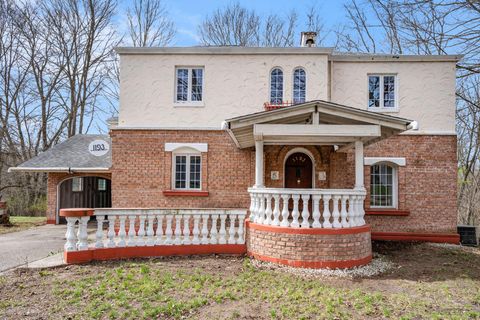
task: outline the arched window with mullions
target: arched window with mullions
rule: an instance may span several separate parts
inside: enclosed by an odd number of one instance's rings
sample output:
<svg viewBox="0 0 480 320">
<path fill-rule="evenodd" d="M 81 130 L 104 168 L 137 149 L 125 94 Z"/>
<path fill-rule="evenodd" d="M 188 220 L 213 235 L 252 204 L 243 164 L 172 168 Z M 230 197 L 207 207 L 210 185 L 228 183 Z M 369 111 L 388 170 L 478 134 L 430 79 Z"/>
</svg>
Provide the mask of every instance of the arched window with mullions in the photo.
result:
<svg viewBox="0 0 480 320">
<path fill-rule="evenodd" d="M 304 103 L 306 99 L 306 73 L 304 69 L 300 68 L 296 68 L 293 73 L 293 103 L 296 104 L 300 103 Z"/>
<path fill-rule="evenodd" d="M 283 72 L 282 70 L 278 68 L 274 68 L 271 72 L 270 87 L 270 103 L 273 104 L 282 104 L 283 100 Z"/>
</svg>

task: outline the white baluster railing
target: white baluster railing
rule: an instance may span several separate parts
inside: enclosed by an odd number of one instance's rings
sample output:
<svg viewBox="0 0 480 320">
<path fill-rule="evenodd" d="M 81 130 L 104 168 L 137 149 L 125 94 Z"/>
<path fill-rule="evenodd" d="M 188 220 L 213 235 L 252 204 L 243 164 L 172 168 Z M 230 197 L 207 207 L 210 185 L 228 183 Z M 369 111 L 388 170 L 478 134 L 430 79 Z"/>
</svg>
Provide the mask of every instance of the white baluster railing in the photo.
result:
<svg viewBox="0 0 480 320">
<path fill-rule="evenodd" d="M 242 209 L 119 209 L 101 208 L 103 209 L 95 209 L 96 223 L 96 229 L 90 244 L 88 239 L 87 224 L 91 217 L 66 217 L 67 223 L 66 242 L 64 248 L 66 252 L 86 250 L 90 247 L 95 248 L 137 247 L 144 246 L 173 245 L 239 244 L 245 244 L 244 224 L 247 211 Z M 107 227 L 103 228 L 106 223 Z"/>
<path fill-rule="evenodd" d="M 366 191 L 358 189 L 291 189 L 269 188 L 250 188 L 249 191 L 251 199 L 250 210 L 250 221 L 254 223 L 284 227 L 301 228 L 347 228 L 365 225 L 363 203 L 366 196 Z"/>
</svg>

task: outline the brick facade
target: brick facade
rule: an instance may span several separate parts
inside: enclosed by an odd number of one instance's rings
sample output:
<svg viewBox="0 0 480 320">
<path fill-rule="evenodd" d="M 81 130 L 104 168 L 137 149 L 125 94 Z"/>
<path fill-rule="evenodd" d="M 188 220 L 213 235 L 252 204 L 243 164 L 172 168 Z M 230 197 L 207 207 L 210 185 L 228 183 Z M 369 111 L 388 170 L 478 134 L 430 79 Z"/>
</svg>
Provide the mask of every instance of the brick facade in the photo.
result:
<svg viewBox="0 0 480 320">
<path fill-rule="evenodd" d="M 295 229 L 261 225 L 250 223 L 246 234 L 247 250 L 250 255 L 258 259 L 270 262 L 274 262 L 296 267 L 323 268 L 348 268 L 368 263 L 371 259 L 372 253 L 370 231 L 370 227 L 366 226 L 346 229 Z"/>
<path fill-rule="evenodd" d="M 238 149 L 225 131 L 126 130 L 112 130 L 111 134 L 112 140 L 112 167 L 111 171 L 113 207 L 163 207 L 180 208 L 184 207 L 215 208 L 249 208 L 250 201 L 247 189 L 254 184 L 255 160 L 254 148 Z M 367 215 L 366 220 L 371 226 L 373 232 L 455 233 L 456 223 L 456 136 L 401 135 L 389 138 L 365 148 L 365 157 L 404 157 L 407 165 L 398 167 L 398 209 L 409 213 L 401 216 L 387 215 Z M 177 196 L 165 195 L 164 191 L 172 190 L 172 152 L 164 152 L 166 142 L 208 143 L 208 152 L 202 153 L 202 191 L 207 191 L 209 196 Z M 319 181 L 317 173 L 315 185 L 320 188 L 352 188 L 354 184 L 354 155 L 352 151 L 345 153 L 334 152 L 331 146 L 304 146 L 315 159 L 315 172 L 326 171 L 326 181 Z M 285 158 L 289 151 L 300 146 L 265 146 L 265 184 L 269 187 L 283 187 L 283 169 Z M 55 221 L 57 183 L 69 175 L 62 173 L 50 173 L 48 181 L 48 208 L 47 219 Z M 370 167 L 365 166 L 365 184 L 367 191 L 366 209 L 369 208 Z M 271 181 L 270 171 L 279 171 L 279 180 Z"/>
</svg>

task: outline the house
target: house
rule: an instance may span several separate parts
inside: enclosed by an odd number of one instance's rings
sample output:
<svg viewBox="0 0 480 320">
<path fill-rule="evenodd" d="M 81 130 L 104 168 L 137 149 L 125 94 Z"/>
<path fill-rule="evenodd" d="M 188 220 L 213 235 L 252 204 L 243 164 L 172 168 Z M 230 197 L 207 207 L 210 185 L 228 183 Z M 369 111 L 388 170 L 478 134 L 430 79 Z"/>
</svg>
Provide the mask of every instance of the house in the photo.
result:
<svg viewBox="0 0 480 320">
<path fill-rule="evenodd" d="M 68 140 L 11 170 L 48 172 L 48 222 L 60 223 L 60 208 L 91 207 L 97 210 L 64 210 L 68 223 L 66 251 L 73 262 L 124 256 L 202 253 L 245 252 L 261 260 L 306 267 L 351 267 L 371 261 L 371 240 L 413 240 L 458 243 L 456 202 L 457 172 L 455 118 L 455 73 L 459 55 L 432 56 L 416 55 L 340 54 L 330 48 L 314 47 L 315 34 L 305 33 L 299 48 L 218 47 L 116 48 L 120 58 L 120 106 L 118 118 L 110 120 L 109 135 L 82 135 Z M 88 248 L 86 225 L 91 214 L 96 215 L 98 228 L 95 246 L 88 255 L 78 256 L 79 252 Z"/>
</svg>

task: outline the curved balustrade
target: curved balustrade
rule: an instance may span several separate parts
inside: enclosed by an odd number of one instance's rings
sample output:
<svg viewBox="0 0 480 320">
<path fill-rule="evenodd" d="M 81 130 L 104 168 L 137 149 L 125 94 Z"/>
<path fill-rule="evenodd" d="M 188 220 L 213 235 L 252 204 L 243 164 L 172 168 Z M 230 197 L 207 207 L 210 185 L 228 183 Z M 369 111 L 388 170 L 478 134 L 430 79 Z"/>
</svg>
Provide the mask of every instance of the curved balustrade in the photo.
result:
<svg viewBox="0 0 480 320">
<path fill-rule="evenodd" d="M 268 188 L 249 188 L 249 192 L 251 197 L 250 214 L 250 221 L 259 224 L 287 227 L 302 228 L 347 228 L 365 225 L 364 214 L 364 202 L 366 195 L 366 190 L 346 189 L 290 189 Z"/>
<path fill-rule="evenodd" d="M 247 210 L 225 209 L 107 209 L 95 209 L 96 221 L 97 225 L 94 243 L 88 244 L 87 223 L 91 217 L 66 217 L 67 227 L 65 251 L 86 250 L 91 244 L 96 248 L 106 248 L 129 247 L 164 245 L 195 245 L 218 244 L 245 244 L 244 229 L 244 222 Z"/>
</svg>

